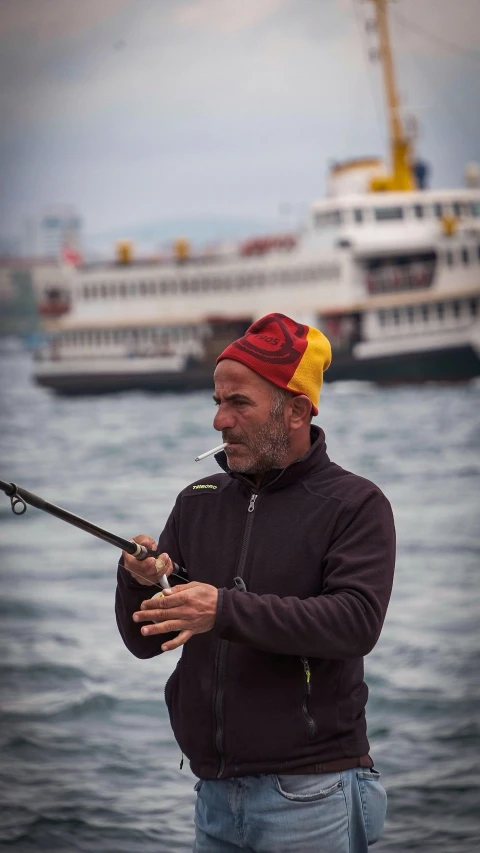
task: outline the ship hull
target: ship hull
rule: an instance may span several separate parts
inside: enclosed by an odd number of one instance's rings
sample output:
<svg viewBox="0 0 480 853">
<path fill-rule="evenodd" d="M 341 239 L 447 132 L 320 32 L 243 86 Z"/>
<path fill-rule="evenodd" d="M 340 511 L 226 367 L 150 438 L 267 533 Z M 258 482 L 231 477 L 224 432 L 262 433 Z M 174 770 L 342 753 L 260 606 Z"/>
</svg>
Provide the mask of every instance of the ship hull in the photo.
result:
<svg viewBox="0 0 480 853">
<path fill-rule="evenodd" d="M 467 381 L 480 375 L 480 360 L 475 349 L 469 345 L 450 348 L 410 352 L 360 359 L 348 354 L 335 353 L 331 366 L 324 376 L 325 381 L 329 383 L 348 380 L 365 381 L 382 384 Z M 91 395 L 143 390 L 144 391 L 182 393 L 213 388 L 213 365 L 196 364 L 179 371 L 135 371 L 110 373 L 98 371 L 90 372 L 86 370 L 75 375 L 54 371 L 37 374 L 34 379 L 38 385 L 48 388 L 60 395 Z"/>
<path fill-rule="evenodd" d="M 213 388 L 213 367 L 210 365 L 188 368 L 183 371 L 133 372 L 123 373 L 119 372 L 114 374 L 97 372 L 91 373 L 87 371 L 73 375 L 59 373 L 44 374 L 35 376 L 35 382 L 42 387 L 48 388 L 60 395 L 68 396 L 110 394 L 131 391 L 144 391 L 182 393 Z"/>
<path fill-rule="evenodd" d="M 480 360 L 476 351 L 471 345 L 466 344 L 462 346 L 394 354 L 361 359 L 357 359 L 350 355 L 333 357 L 331 366 L 324 376 L 325 382 L 331 382 L 349 380 L 368 381 L 380 384 L 419 383 L 430 381 L 449 382 L 470 380 L 480 375 Z"/>
</svg>

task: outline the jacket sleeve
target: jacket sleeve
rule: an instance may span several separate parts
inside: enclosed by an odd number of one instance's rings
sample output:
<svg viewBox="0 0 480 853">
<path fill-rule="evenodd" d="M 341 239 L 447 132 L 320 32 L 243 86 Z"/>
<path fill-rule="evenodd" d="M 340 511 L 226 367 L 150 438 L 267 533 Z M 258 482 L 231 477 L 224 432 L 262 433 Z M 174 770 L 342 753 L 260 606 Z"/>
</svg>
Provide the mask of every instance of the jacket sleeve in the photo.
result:
<svg viewBox="0 0 480 853">
<path fill-rule="evenodd" d="M 262 595 L 228 589 L 220 590 L 215 629 L 219 636 L 233 642 L 247 644 L 267 652 L 332 659 L 345 659 L 361 657 L 372 651 L 380 635 L 392 588 L 395 557 L 395 531 L 391 507 L 384 495 L 378 489 L 370 491 L 363 500 L 342 506 L 336 520 L 330 546 L 323 563 L 323 587 L 321 595 L 303 600 L 293 597 L 280 597 L 272 594 Z"/>
<path fill-rule="evenodd" d="M 144 623 L 135 623 L 132 618 L 134 612 L 140 609 L 142 601 L 152 597 L 155 593 L 161 591 L 154 586 L 143 585 L 136 581 L 123 566 L 122 557 L 118 564 L 115 606 L 115 612 L 117 624 L 120 634 L 126 646 L 132 654 L 141 659 L 151 658 L 162 653 L 161 645 L 176 636 L 178 632 L 144 637 L 141 633 L 141 628 Z M 160 553 L 167 552 L 175 562 L 183 565 L 176 532 L 175 512 L 174 508 L 159 539 L 158 545 Z"/>
</svg>

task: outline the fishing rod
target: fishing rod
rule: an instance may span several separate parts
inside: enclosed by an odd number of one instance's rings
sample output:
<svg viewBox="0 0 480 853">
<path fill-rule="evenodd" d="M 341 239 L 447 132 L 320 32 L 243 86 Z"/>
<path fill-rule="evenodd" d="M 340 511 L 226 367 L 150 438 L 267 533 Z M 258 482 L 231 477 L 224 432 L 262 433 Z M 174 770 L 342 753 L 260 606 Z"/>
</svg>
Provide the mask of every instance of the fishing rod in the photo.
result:
<svg viewBox="0 0 480 853">
<path fill-rule="evenodd" d="M 11 482 L 10 483 L 0 480 L 0 488 L 10 499 L 12 511 L 16 515 L 23 515 L 27 509 L 27 504 L 50 514 L 126 552 L 141 561 L 148 557 L 158 558 L 157 552 L 137 543 L 110 532 L 87 520 L 43 499 L 39 496 Z M 172 561 L 173 566 L 172 579 L 174 578 L 176 583 L 188 583 L 185 570 Z M 170 584 L 165 574 L 158 575 L 158 585 L 139 573 L 133 573 L 154 585 L 166 589 L 170 588 Z M 194 461 L 200 461 L 222 450 L 227 446 L 227 441 L 196 457 Z M 163 568 L 163 562 L 158 568 Z"/>
<path fill-rule="evenodd" d="M 126 552 L 141 561 L 148 557 L 158 558 L 157 552 L 137 543 L 110 532 L 85 519 L 47 501 L 35 494 L 14 484 L 0 480 L 0 488 L 10 499 L 12 511 L 16 515 L 23 515 L 27 509 L 27 504 L 50 514 Z M 165 575 L 158 575 L 158 581 L 160 586 L 165 589 L 170 587 L 169 581 Z M 177 564 L 173 563 L 174 573 L 180 570 Z M 185 580 L 179 575 L 178 580 Z"/>
</svg>

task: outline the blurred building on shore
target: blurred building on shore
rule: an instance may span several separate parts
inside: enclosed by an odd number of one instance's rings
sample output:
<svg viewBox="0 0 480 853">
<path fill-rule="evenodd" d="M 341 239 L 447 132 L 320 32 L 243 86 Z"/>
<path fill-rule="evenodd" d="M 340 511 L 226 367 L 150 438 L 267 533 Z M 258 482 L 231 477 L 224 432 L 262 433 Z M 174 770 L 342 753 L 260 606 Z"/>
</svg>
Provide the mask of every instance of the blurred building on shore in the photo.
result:
<svg viewBox="0 0 480 853">
<path fill-rule="evenodd" d="M 71 287 L 70 280 L 72 265 L 54 257 L 0 257 L 0 336 L 16 336 L 27 337 L 42 330 L 42 321 L 48 318 L 56 317 L 69 310 L 71 298 Z"/>
<path fill-rule="evenodd" d="M 65 252 L 81 253 L 83 240 L 83 223 L 81 218 L 74 208 L 70 206 L 52 206 L 35 216 L 28 217 L 24 222 L 22 240 L 22 256 L 29 258 L 52 258 L 61 259 Z"/>
</svg>

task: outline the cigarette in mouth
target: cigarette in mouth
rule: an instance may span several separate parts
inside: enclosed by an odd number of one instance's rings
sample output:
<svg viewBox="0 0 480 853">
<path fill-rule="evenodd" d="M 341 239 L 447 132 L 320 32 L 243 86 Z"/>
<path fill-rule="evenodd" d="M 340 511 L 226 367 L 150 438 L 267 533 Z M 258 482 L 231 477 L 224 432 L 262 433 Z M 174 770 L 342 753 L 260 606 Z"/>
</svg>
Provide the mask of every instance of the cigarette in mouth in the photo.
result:
<svg viewBox="0 0 480 853">
<path fill-rule="evenodd" d="M 225 442 L 220 445 L 215 447 L 208 451 L 196 457 L 195 458 L 196 463 L 197 462 L 202 460 L 214 454 L 219 452 L 225 448 L 229 442 Z"/>
</svg>

